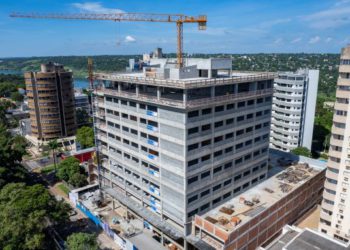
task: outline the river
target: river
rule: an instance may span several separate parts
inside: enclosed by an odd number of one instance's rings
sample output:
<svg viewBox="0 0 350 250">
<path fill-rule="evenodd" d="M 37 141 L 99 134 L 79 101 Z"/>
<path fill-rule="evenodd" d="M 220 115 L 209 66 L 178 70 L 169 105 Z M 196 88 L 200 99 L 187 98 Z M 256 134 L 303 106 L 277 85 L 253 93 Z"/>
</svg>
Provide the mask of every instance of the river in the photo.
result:
<svg viewBox="0 0 350 250">
<path fill-rule="evenodd" d="M 74 79 L 74 87 L 77 88 L 88 88 L 89 84 L 89 83 L 87 79 L 83 79 L 77 78 L 78 79 Z M 1 70 L 0 68 L 0 74 L 10 74 L 19 75 L 23 75 L 23 73 L 22 71 L 12 70 Z"/>
</svg>

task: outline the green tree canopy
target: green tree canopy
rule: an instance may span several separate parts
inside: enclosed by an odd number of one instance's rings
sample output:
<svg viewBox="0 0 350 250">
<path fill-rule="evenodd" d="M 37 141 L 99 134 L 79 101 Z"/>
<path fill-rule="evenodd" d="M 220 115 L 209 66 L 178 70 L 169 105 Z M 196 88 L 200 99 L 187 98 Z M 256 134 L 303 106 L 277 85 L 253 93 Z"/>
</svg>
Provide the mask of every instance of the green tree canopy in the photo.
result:
<svg viewBox="0 0 350 250">
<path fill-rule="evenodd" d="M 77 124 L 80 125 L 84 125 L 88 124 L 92 122 L 91 119 L 91 118 L 86 110 L 82 109 L 77 109 L 76 112 Z"/>
<path fill-rule="evenodd" d="M 68 213 L 70 209 L 68 205 L 64 203 L 56 201 L 48 192 L 43 185 L 36 184 L 38 185 L 28 186 L 23 183 L 9 183 L 0 190 L 0 223 L 1 227 L 0 234 L 0 249 L 45 249 L 45 234 L 44 230 L 48 226 L 49 222 L 54 223 L 63 223 L 67 221 L 69 217 Z"/>
<path fill-rule="evenodd" d="M 24 98 L 24 96 L 17 91 L 13 92 L 12 92 L 10 97 L 11 97 L 12 100 L 18 102 L 22 102 Z"/>
<path fill-rule="evenodd" d="M 26 142 L 24 138 L 20 136 L 16 136 L 14 137 L 7 131 L 7 127 L 4 125 L 0 123 L 0 162 L 1 166 L 12 166 L 16 162 L 22 161 L 22 157 L 25 153 Z"/>
<path fill-rule="evenodd" d="M 95 143 L 94 142 L 94 133 L 93 128 L 85 126 L 84 126 L 77 130 L 76 140 L 80 143 L 80 145 L 84 148 L 86 148 L 93 147 Z"/>
<path fill-rule="evenodd" d="M 307 157 L 311 157 L 311 152 L 308 148 L 304 147 L 298 147 L 294 149 L 291 152 L 296 155 L 306 156 Z"/>
<path fill-rule="evenodd" d="M 67 248 L 69 250 L 97 250 L 98 248 L 97 238 L 96 235 L 92 234 L 84 233 L 74 233 L 68 237 L 66 242 Z"/>
<path fill-rule="evenodd" d="M 68 157 L 60 163 L 59 162 L 58 168 L 57 177 L 62 180 L 63 180 L 76 187 L 80 187 L 86 185 L 87 183 L 87 178 L 85 174 L 84 175 L 84 170 L 80 165 L 80 164 L 79 160 L 73 157 Z"/>
</svg>

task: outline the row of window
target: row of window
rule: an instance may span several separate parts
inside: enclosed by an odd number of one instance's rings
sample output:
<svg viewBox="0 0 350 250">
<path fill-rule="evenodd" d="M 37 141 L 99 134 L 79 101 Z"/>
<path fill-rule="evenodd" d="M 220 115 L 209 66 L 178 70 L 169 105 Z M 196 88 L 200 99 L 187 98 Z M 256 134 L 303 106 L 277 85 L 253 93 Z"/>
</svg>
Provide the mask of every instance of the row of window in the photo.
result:
<svg viewBox="0 0 350 250">
<path fill-rule="evenodd" d="M 255 99 L 250 100 L 246 101 L 242 101 L 237 103 L 232 103 L 225 105 L 216 106 L 215 108 L 206 108 L 199 111 L 199 110 L 192 111 L 187 113 L 188 118 L 199 117 L 197 116 L 203 115 L 201 116 L 208 115 L 213 113 L 217 113 L 222 112 L 226 110 L 230 110 L 235 109 L 236 106 L 238 108 L 236 109 L 252 106 L 256 103 L 257 104 L 261 104 L 264 102 L 264 98 L 258 98 L 255 103 Z M 265 100 L 265 102 L 271 102 L 271 97 L 266 97 Z"/>
<path fill-rule="evenodd" d="M 230 118 L 228 119 L 219 121 L 212 123 L 214 124 L 209 123 L 201 126 L 190 128 L 188 130 L 188 135 L 192 135 L 200 132 L 200 128 L 202 132 L 204 132 L 210 130 L 212 127 L 217 128 L 219 128 L 225 126 L 234 126 L 232 125 L 234 122 L 234 118 Z M 236 122 L 242 122 L 246 120 L 253 119 L 254 115 L 254 113 L 250 113 L 250 114 L 238 116 L 236 119 Z M 271 110 L 269 109 L 268 109 L 264 111 L 260 111 L 255 113 L 255 117 L 260 117 L 264 115 L 268 115 L 269 114 Z M 266 123 L 268 127 L 268 125 L 270 123 Z"/>
<path fill-rule="evenodd" d="M 120 104 L 126 106 L 135 107 L 136 109 L 137 105 L 139 109 L 145 110 L 149 110 L 155 112 L 157 112 L 157 107 L 152 105 L 148 105 L 140 103 L 137 103 L 132 101 L 128 101 L 121 99 L 120 99 L 113 97 L 106 96 L 105 98 L 107 102 L 112 102 L 118 104 Z"/>
<path fill-rule="evenodd" d="M 226 193 L 224 195 L 214 199 L 211 203 L 213 207 L 219 205 L 217 204 L 226 200 L 236 194 L 244 190 L 250 186 L 250 182 L 246 182 L 241 186 L 238 187 L 233 190 Z M 193 210 L 186 215 L 189 217 L 191 217 L 210 208 L 210 202 L 207 203 Z M 204 197 L 210 194 L 210 190 L 206 190 L 196 197 L 190 197 L 195 200 L 190 201 L 192 202 L 200 197 Z M 259 179 L 261 180 L 265 178 L 265 174 L 263 174 L 256 178 L 251 181 L 252 184 L 257 183 Z"/>
</svg>

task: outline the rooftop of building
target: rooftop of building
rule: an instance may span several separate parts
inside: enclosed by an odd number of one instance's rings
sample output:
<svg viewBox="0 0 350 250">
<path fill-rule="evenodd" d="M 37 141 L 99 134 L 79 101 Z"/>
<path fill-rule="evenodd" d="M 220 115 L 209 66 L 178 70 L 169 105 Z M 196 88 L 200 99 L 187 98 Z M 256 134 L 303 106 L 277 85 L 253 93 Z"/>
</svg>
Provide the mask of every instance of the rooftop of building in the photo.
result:
<svg viewBox="0 0 350 250">
<path fill-rule="evenodd" d="M 137 66 L 135 70 L 135 60 L 131 60 L 127 68 L 130 72 L 106 73 L 96 73 L 94 78 L 101 80 L 107 80 L 158 86 L 181 88 L 193 88 L 217 85 L 223 85 L 242 82 L 254 81 L 272 79 L 276 77 L 275 73 L 265 72 L 240 72 L 232 71 L 232 58 L 184 58 L 184 66 L 180 68 L 177 67 L 177 63 L 175 58 L 152 57 L 143 62 L 142 67 Z"/>
<path fill-rule="evenodd" d="M 272 150 L 270 157 L 270 164 L 277 167 L 277 169 L 284 169 L 258 185 L 249 189 L 240 195 L 235 197 L 216 208 L 199 217 L 206 220 L 229 233 L 234 231 L 244 224 L 265 211 L 270 207 L 285 197 L 290 193 L 321 172 L 326 167 L 324 162 L 316 162 L 310 158 L 310 162 L 304 158 L 299 160 L 292 157 L 288 158 L 289 153 L 275 153 L 279 150 Z"/>
<path fill-rule="evenodd" d="M 283 229 L 283 233 L 270 244 L 262 249 L 267 250 L 321 250 L 319 249 L 326 250 L 349 250 L 350 248 L 349 244 L 345 244 L 341 242 L 331 238 L 327 235 L 313 230 L 307 229 L 302 229 L 295 227 L 286 225 Z"/>
</svg>

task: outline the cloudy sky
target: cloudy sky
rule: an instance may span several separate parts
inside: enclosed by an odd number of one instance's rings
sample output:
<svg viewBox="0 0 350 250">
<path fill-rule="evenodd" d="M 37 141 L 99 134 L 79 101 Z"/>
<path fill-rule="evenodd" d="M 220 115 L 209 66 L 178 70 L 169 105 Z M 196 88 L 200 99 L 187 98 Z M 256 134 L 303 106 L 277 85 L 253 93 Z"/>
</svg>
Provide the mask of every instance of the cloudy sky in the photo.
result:
<svg viewBox="0 0 350 250">
<path fill-rule="evenodd" d="M 185 51 L 189 53 L 267 53 L 274 52 L 339 53 L 340 48 L 350 43 L 350 0 L 170 0 L 105 0 L 95 1 L 61 0 L 0 0 L 0 57 L 38 56 L 55 55 L 88 55 L 111 54 L 139 54 L 150 51 L 157 47 L 162 47 L 167 52 L 176 52 L 176 25 L 169 23 L 137 23 L 102 21 L 79 21 L 32 19 L 17 19 L 8 17 L 11 12 L 42 13 L 102 13 L 125 12 L 163 13 L 179 13 L 189 15 L 195 15 L 206 14 L 208 18 L 208 30 L 199 32 L 195 24 L 186 24 L 184 30 L 184 43 Z"/>
</svg>

